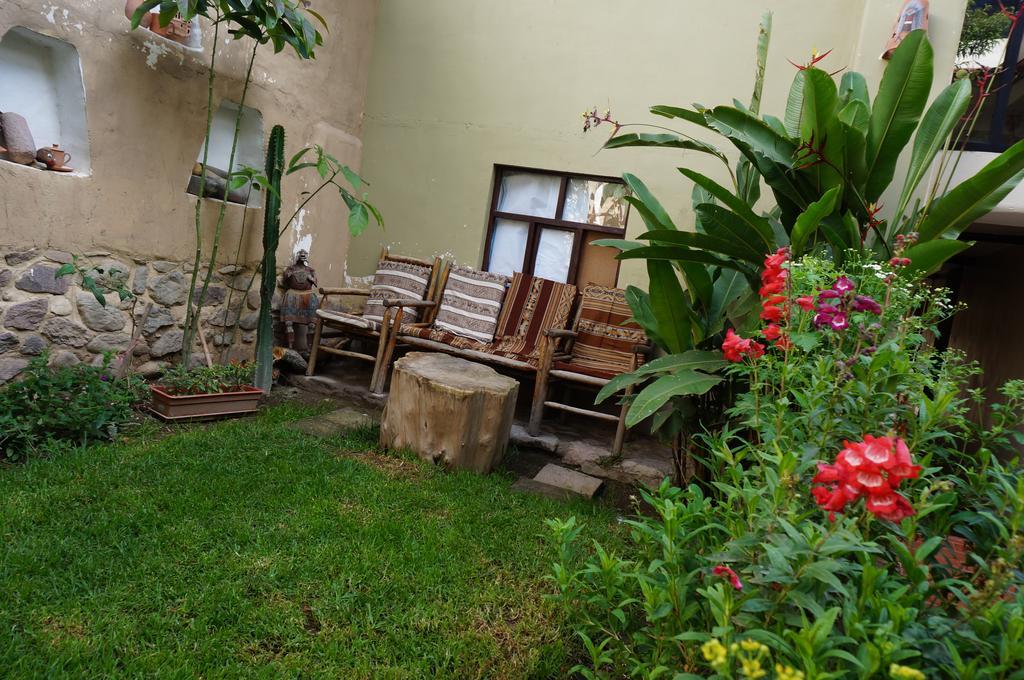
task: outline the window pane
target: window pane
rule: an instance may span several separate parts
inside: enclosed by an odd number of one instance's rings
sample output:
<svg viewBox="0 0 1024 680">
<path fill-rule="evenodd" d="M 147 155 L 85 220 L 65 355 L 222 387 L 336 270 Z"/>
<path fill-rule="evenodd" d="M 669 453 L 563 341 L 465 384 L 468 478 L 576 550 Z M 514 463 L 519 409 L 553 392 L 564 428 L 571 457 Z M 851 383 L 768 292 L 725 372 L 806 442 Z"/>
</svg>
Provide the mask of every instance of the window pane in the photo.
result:
<svg viewBox="0 0 1024 680">
<path fill-rule="evenodd" d="M 563 215 L 563 220 L 613 227 L 625 227 L 628 204 L 624 200 L 626 193 L 626 185 L 610 182 L 604 182 L 579 178 L 569 178 Z"/>
<path fill-rule="evenodd" d="M 510 276 L 517 271 L 522 271 L 528 237 L 529 227 L 527 223 L 508 220 L 500 218 L 496 220 L 491 244 L 488 271 Z"/>
<path fill-rule="evenodd" d="M 503 173 L 497 211 L 549 218 L 555 218 L 561 179 L 557 176 L 510 171 Z"/>
<path fill-rule="evenodd" d="M 534 273 L 535 276 L 563 283 L 567 282 L 575 236 L 573 232 L 560 229 L 544 228 L 541 232 L 538 244 Z"/>
</svg>

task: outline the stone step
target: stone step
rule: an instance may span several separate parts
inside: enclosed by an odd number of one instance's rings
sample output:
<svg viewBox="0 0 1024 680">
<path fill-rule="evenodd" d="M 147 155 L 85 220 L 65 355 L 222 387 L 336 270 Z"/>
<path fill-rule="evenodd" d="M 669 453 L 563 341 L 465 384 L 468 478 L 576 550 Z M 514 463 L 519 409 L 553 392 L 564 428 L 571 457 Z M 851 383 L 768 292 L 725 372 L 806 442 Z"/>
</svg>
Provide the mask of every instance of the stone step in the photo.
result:
<svg viewBox="0 0 1024 680">
<path fill-rule="evenodd" d="M 346 407 L 322 415 L 304 419 L 291 423 L 288 427 L 316 436 L 329 437 L 341 434 L 345 431 L 367 426 L 371 426 L 379 422 L 379 414 L 366 410 Z"/>
<path fill-rule="evenodd" d="M 554 464 L 548 464 L 534 477 L 534 481 L 570 491 L 588 498 L 592 498 L 602 486 L 604 480 Z"/>
<path fill-rule="evenodd" d="M 521 492 L 544 496 L 551 499 L 564 501 L 578 496 L 575 493 L 567 489 L 561 488 L 540 482 L 527 477 L 520 477 L 512 486 L 513 490 Z"/>
</svg>

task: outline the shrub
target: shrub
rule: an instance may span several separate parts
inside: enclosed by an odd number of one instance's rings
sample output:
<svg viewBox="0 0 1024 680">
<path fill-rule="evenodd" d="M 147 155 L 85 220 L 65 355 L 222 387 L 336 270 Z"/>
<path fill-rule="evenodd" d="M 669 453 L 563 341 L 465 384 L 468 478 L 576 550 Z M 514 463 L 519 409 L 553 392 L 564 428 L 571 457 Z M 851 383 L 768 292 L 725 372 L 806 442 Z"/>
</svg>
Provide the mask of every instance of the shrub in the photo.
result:
<svg viewBox="0 0 1024 680">
<path fill-rule="evenodd" d="M 132 419 L 134 405 L 138 403 L 145 385 L 139 377 L 116 378 L 109 369 L 110 357 L 106 357 L 102 366 L 77 365 L 54 368 L 47 367 L 48 355 L 44 354 L 31 361 L 19 380 L 0 387 L 0 458 L 12 461 L 21 461 L 33 454 L 63 444 L 81 445 L 96 440 L 107 440 L 115 437 L 120 427 Z"/>
<path fill-rule="evenodd" d="M 205 367 L 187 368 L 181 364 L 167 370 L 159 382 L 162 389 L 173 395 L 191 395 L 233 392 L 239 391 L 247 387 L 253 387 L 254 367 L 250 365 L 228 364 Z"/>
<path fill-rule="evenodd" d="M 731 334 L 724 344 L 734 385 L 742 391 L 723 430 L 697 436 L 706 483 L 642 494 L 650 512 L 629 521 L 632 530 L 628 556 L 617 555 L 597 545 L 580 561 L 576 520 L 552 521 L 560 553 L 554 572 L 558 595 L 587 650 L 588 662 L 576 670 L 587 676 L 803 678 L 863 677 L 1017 678 L 1024 665 L 1024 487 L 1016 445 L 1024 443 L 1018 430 L 1024 420 L 1024 381 L 1013 381 L 1002 387 L 1004 401 L 971 418 L 984 399 L 965 387 L 976 369 L 953 352 L 938 352 L 929 341 L 938 322 L 955 311 L 946 294 L 905 277 L 899 258 L 886 265 L 849 259 L 844 267 L 810 256 L 792 264 L 784 250 L 768 259 L 761 292 L 763 327 L 757 338 Z"/>
</svg>

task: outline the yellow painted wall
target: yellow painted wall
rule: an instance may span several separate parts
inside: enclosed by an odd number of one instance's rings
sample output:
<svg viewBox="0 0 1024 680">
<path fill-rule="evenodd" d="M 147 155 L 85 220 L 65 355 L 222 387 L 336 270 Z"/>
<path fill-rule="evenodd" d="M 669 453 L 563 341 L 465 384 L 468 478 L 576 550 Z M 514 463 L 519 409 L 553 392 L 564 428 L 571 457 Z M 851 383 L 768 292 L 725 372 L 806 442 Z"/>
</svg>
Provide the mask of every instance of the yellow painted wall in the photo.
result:
<svg viewBox="0 0 1024 680">
<path fill-rule="evenodd" d="M 693 223 L 689 207 L 690 184 L 674 170 L 684 164 L 724 181 L 728 178 L 721 166 L 696 153 L 641 149 L 598 152 L 609 128 L 583 134 L 581 112 L 588 107 L 608 108 L 619 121 L 667 123 L 646 112 L 651 104 L 710 105 L 749 100 L 753 83 L 756 36 L 762 13 L 773 10 L 774 25 L 762 111 L 781 115 L 795 70 L 786 60 L 805 62 L 813 49 L 834 51 L 822 65 L 830 69 L 853 68 L 866 74 L 873 92 L 884 66 L 879 58 L 903 0 L 747 0 L 731 3 L 690 0 L 520 0 L 514 3 L 473 0 L 380 0 L 364 131 L 364 174 L 372 183 L 371 198 L 383 211 L 388 229 L 368 232 L 350 247 L 349 274 L 371 273 L 381 243 L 389 243 L 410 256 L 449 255 L 461 263 L 480 266 L 495 163 L 610 175 L 632 172 L 644 179 L 670 210 L 680 227 Z M 946 84 L 966 0 L 933 0 L 931 34 L 936 48 L 937 90 Z M 645 283 L 642 269 L 627 262 L 619 283 Z M 638 234 L 643 226 L 634 210 L 627 233 Z"/>
</svg>

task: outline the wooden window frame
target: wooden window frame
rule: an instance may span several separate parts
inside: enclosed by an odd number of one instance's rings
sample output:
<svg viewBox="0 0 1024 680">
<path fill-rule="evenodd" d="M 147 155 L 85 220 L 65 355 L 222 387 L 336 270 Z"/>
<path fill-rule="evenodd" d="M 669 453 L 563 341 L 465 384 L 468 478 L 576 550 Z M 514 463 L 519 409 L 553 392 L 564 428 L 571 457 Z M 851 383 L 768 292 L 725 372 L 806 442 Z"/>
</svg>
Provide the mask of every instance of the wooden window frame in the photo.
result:
<svg viewBox="0 0 1024 680">
<path fill-rule="evenodd" d="M 550 228 L 574 232 L 574 243 L 566 282 L 575 285 L 581 256 L 588 232 L 593 232 L 625 237 L 626 227 L 609 227 L 563 220 L 568 181 L 572 178 L 625 185 L 621 178 L 585 173 L 577 173 L 511 165 L 495 164 L 494 176 L 481 269 L 487 272 L 490 264 L 492 245 L 497 219 L 505 219 L 529 224 L 522 269 L 524 274 L 533 275 L 541 231 L 546 228 Z M 561 178 L 554 219 L 499 211 L 498 206 L 503 175 L 508 171 L 555 176 Z M 615 281 L 617 285 L 621 263 L 616 259 Z M 627 225 L 631 207 L 627 204 L 625 219 Z"/>
</svg>

